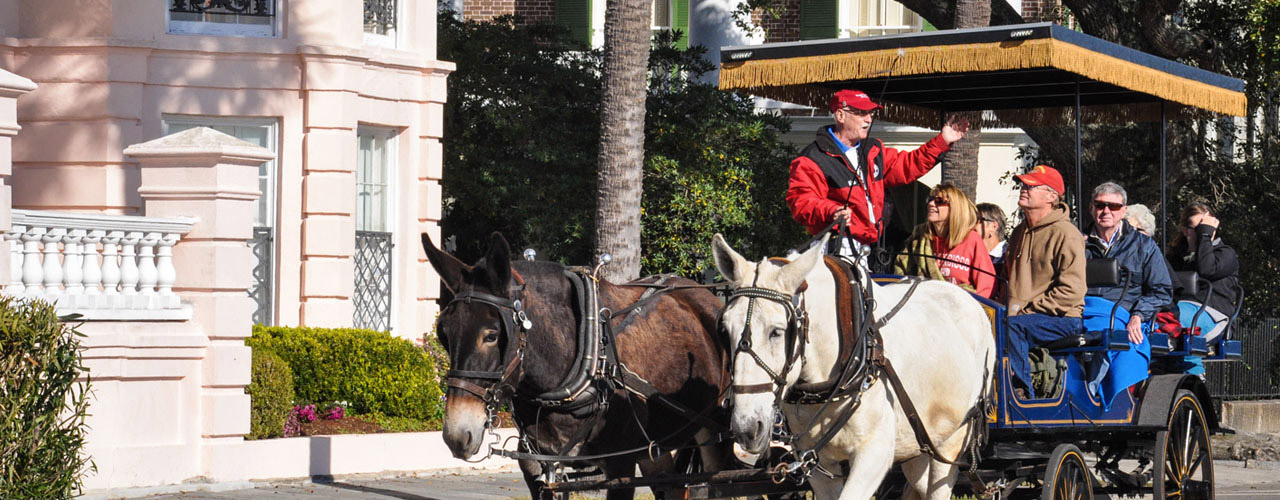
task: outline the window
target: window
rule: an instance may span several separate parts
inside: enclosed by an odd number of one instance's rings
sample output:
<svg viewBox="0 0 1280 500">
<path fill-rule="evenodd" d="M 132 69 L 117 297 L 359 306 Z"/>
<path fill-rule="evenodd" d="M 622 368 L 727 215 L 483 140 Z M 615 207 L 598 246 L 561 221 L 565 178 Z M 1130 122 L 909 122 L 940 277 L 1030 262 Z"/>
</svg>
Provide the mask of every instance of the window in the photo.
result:
<svg viewBox="0 0 1280 500">
<path fill-rule="evenodd" d="M 176 34 L 200 34 L 211 35 L 271 37 L 277 34 L 276 0 L 170 0 L 168 12 L 168 32 Z"/>
<path fill-rule="evenodd" d="M 651 29 L 655 30 L 662 29 L 670 29 L 673 27 L 672 16 L 673 9 L 672 0 L 653 0 L 651 12 Z"/>
<path fill-rule="evenodd" d="M 385 332 L 391 329 L 391 298 L 393 245 L 391 211 L 393 196 L 390 180 L 394 174 L 395 156 L 395 130 L 360 127 L 357 132 L 358 154 L 356 167 L 355 254 L 353 258 L 355 271 L 354 297 L 354 326 Z"/>
<path fill-rule="evenodd" d="M 397 27 L 399 16 L 398 8 L 400 2 L 396 0 L 364 0 L 364 39 L 366 44 L 395 47 Z"/>
<path fill-rule="evenodd" d="M 276 212 L 276 171 L 277 159 L 262 164 L 259 168 L 258 185 L 261 196 L 255 201 L 253 238 L 249 243 L 255 258 L 253 270 L 254 284 L 249 293 L 257 305 L 252 320 L 257 324 L 274 325 L 275 257 L 274 232 Z M 164 133 L 168 135 L 197 127 L 205 126 L 269 150 L 278 155 L 277 140 L 277 122 L 273 119 L 242 119 L 211 117 L 179 116 L 165 116 L 164 121 Z"/>
<path fill-rule="evenodd" d="M 856 0 L 850 4 L 844 4 L 841 15 L 841 37 L 858 37 L 915 32 L 923 30 L 923 18 L 894 0 Z"/>
</svg>

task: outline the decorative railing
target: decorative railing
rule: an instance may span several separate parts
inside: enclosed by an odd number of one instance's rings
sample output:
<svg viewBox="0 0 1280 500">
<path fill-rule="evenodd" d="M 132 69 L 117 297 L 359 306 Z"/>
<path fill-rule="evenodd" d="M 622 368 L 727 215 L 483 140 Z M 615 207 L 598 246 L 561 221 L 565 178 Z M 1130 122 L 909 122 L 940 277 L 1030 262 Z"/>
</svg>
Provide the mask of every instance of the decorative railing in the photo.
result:
<svg viewBox="0 0 1280 500">
<path fill-rule="evenodd" d="M 187 218 L 160 218 L 72 213 L 14 209 L 12 213 L 12 229 L 3 235 L 11 249 L 10 277 L 2 292 L 7 295 L 43 299 L 55 303 L 60 313 L 79 313 L 86 319 L 110 320 L 189 319 L 191 314 L 172 289 L 178 275 L 172 261 L 172 248 L 189 231 L 196 220 Z"/>
<path fill-rule="evenodd" d="M 248 242 L 256 261 L 252 271 L 254 284 L 248 292 L 255 303 L 255 310 L 253 314 L 253 320 L 255 324 L 274 325 L 273 310 L 273 297 L 272 284 L 274 279 L 273 262 L 273 227 L 255 227 L 253 233 L 253 239 Z"/>
<path fill-rule="evenodd" d="M 397 0 L 364 0 L 364 31 L 368 33 L 382 35 L 390 34 L 395 32 L 397 25 L 397 19 L 396 15 L 397 5 Z"/>
<path fill-rule="evenodd" d="M 379 331 L 389 331 L 391 318 L 391 286 L 393 245 L 392 233 L 356 230 L 356 235 L 354 260 L 355 268 L 354 301 L 354 326 Z"/>
<path fill-rule="evenodd" d="M 270 17 L 274 15 L 274 0 L 172 0 L 169 11 L 173 13 L 196 14 L 230 14 L 261 17 Z"/>
</svg>

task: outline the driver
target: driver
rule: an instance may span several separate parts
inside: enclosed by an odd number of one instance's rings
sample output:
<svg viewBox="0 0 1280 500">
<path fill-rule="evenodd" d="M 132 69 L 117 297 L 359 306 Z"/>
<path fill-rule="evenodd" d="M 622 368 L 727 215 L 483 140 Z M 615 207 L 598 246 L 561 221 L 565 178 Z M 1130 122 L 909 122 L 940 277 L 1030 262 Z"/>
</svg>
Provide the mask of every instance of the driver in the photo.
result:
<svg viewBox="0 0 1280 500">
<path fill-rule="evenodd" d="M 828 252 L 843 255 L 860 255 L 862 250 L 876 243 L 880 234 L 886 186 L 898 186 L 908 184 L 931 170 L 951 143 L 963 138 L 969 126 L 966 119 L 954 117 L 944 126 L 940 134 L 914 151 L 905 153 L 886 147 L 877 139 L 867 139 L 879 105 L 871 100 L 866 93 L 856 90 L 839 90 L 828 102 L 836 124 L 819 129 L 815 141 L 804 149 L 790 164 L 790 175 L 786 201 L 794 220 L 803 225 L 811 235 L 816 235 L 839 218 L 846 218 L 848 237 L 832 238 Z"/>
</svg>

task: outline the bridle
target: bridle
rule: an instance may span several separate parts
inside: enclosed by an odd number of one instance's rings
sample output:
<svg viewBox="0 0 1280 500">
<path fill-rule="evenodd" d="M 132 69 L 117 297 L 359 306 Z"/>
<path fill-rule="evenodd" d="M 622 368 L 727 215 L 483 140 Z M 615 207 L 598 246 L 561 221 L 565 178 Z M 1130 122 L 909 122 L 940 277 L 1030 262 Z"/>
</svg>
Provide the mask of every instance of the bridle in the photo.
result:
<svg viewBox="0 0 1280 500">
<path fill-rule="evenodd" d="M 496 410 L 508 393 L 515 391 L 513 379 L 522 361 L 526 344 L 526 333 L 533 327 L 532 323 L 525 314 L 520 296 L 524 286 L 520 286 L 511 288 L 511 295 L 515 298 L 509 299 L 471 289 L 458 292 L 445 308 L 445 312 L 458 303 L 470 304 L 476 302 L 490 306 L 496 309 L 502 321 L 502 333 L 507 339 L 502 368 L 491 371 L 450 369 L 446 374 L 447 386 L 467 392 L 479 398 L 492 410 Z M 474 383 L 467 379 L 482 381 L 481 383 Z"/>
<path fill-rule="evenodd" d="M 756 286 L 759 275 L 758 266 L 751 286 L 737 288 L 726 301 L 726 307 L 736 299 L 748 298 L 747 311 L 740 339 L 733 353 L 731 362 L 736 364 L 739 354 L 746 353 L 769 375 L 772 381 L 764 383 L 744 385 L 735 384 L 731 386 L 734 394 L 747 394 L 774 393 L 775 399 L 780 396 L 787 384 L 786 377 L 804 353 L 803 343 L 808 341 L 808 316 L 801 304 L 802 297 L 799 293 L 791 295 Z M 753 348 L 750 329 L 751 319 L 757 299 L 767 300 L 783 306 L 787 314 L 787 328 L 785 336 L 786 348 L 786 360 L 780 373 L 770 368 Z"/>
</svg>

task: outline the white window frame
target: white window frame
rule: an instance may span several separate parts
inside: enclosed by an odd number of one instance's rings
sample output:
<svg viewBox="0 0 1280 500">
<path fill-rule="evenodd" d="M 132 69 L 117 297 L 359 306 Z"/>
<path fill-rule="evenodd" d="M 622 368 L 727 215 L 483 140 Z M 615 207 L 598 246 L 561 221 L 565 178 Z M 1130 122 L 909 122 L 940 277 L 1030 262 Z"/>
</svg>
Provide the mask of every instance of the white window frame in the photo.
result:
<svg viewBox="0 0 1280 500">
<path fill-rule="evenodd" d="M 652 0 L 651 7 L 651 31 L 666 30 L 670 30 L 674 28 L 675 9 L 674 0 Z M 667 5 L 667 25 L 658 25 L 653 23 L 657 10 L 655 8 L 658 2 L 665 2 Z"/>
<path fill-rule="evenodd" d="M 844 0 L 839 3 L 839 14 L 838 38 L 852 38 L 909 32 L 920 32 L 923 28 L 923 18 L 895 0 Z M 900 19 L 887 19 L 889 11 L 894 10 L 895 4 L 901 11 L 903 17 L 912 16 L 912 24 L 890 24 L 890 22 L 900 22 Z M 860 14 L 867 10 L 874 11 L 878 14 L 875 19 L 859 19 Z"/>
<path fill-rule="evenodd" d="M 396 28 L 387 34 L 378 34 L 363 31 L 362 25 L 363 41 L 365 45 L 389 48 L 397 48 L 400 44 L 400 35 L 405 31 L 401 25 L 406 18 L 405 13 L 405 0 L 397 0 L 395 6 Z M 361 21 L 363 25 L 363 16 Z"/>
<path fill-rule="evenodd" d="M 399 262 L 397 255 L 402 243 L 400 239 L 401 232 L 396 230 L 399 220 L 395 209 L 398 205 L 399 193 L 397 177 L 400 173 L 398 149 L 399 145 L 398 139 L 403 129 L 373 125 L 359 124 L 357 128 L 356 169 L 354 180 L 357 206 L 352 215 L 355 231 L 361 230 L 357 216 L 360 189 L 359 174 L 360 137 L 366 135 L 382 136 L 385 141 L 384 149 L 386 153 L 386 202 L 385 231 L 391 234 L 392 247 L 391 254 L 392 269 L 388 301 L 390 308 L 388 330 L 394 337 L 401 322 L 401 308 L 397 306 L 397 289 L 400 279 L 397 275 L 402 271 L 397 271 Z M 354 232 L 350 235 L 354 238 Z"/>
<path fill-rule="evenodd" d="M 281 0 L 273 0 L 274 14 L 271 19 L 271 23 L 263 25 L 201 21 L 191 21 L 173 20 L 169 8 L 170 4 L 167 0 L 164 4 L 167 34 L 188 35 L 201 35 L 224 36 L 270 38 L 278 38 L 282 27 Z"/>
</svg>

